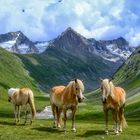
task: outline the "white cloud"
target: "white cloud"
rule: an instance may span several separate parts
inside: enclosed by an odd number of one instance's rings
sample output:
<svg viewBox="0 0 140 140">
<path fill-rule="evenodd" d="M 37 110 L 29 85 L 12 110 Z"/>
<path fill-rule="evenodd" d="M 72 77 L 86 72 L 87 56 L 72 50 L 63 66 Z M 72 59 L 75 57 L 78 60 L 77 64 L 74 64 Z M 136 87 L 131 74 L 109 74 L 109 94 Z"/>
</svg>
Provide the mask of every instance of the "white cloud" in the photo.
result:
<svg viewBox="0 0 140 140">
<path fill-rule="evenodd" d="M 139 0 L 137 3 L 133 3 L 132 0 L 90 0 L 62 0 L 62 2 L 58 2 L 58 0 L 23 0 L 25 1 L 19 0 L 1 0 L 0 3 L 1 6 L 0 11 L 0 22 L 1 24 L 0 29 L 0 33 L 5 33 L 11 31 L 15 31 L 20 30 L 26 34 L 30 38 L 35 41 L 36 40 L 49 40 L 54 38 L 68 27 L 70 26 L 78 32 L 86 37 L 93 37 L 97 39 L 111 39 L 116 38 L 122 36 L 129 40 L 132 45 L 136 45 L 140 43 L 140 37 L 139 39 L 140 31 L 139 25 L 140 19 L 139 14 Z"/>
</svg>

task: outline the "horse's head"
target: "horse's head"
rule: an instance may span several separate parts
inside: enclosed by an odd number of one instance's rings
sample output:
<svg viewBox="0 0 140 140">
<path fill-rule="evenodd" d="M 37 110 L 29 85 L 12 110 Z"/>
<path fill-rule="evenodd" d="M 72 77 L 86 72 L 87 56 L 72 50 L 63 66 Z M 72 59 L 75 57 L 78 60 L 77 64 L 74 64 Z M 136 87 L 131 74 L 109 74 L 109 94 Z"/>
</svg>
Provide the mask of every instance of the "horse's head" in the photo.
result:
<svg viewBox="0 0 140 140">
<path fill-rule="evenodd" d="M 101 99 L 103 103 L 106 103 L 109 95 L 111 94 L 111 88 L 110 84 L 111 80 L 107 79 L 103 79 L 105 80 L 101 80 L 101 84 L 102 98 Z"/>
<path fill-rule="evenodd" d="M 12 99 L 12 95 L 16 92 L 20 90 L 17 88 L 11 88 L 9 89 L 8 90 L 8 100 L 10 103 Z"/>
<path fill-rule="evenodd" d="M 75 79 L 74 82 L 74 86 L 75 90 L 74 88 L 75 92 L 76 96 L 77 96 L 78 100 L 79 103 L 83 101 L 85 98 L 83 94 L 84 90 L 84 86 L 82 81 L 78 79 Z"/>
</svg>

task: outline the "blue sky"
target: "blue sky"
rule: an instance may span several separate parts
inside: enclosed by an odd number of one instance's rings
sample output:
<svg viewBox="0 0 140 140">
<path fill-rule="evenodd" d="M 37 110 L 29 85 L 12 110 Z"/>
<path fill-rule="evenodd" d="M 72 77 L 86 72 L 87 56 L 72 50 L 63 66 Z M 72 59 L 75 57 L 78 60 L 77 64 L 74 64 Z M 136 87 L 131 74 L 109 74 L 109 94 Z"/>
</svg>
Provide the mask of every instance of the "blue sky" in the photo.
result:
<svg viewBox="0 0 140 140">
<path fill-rule="evenodd" d="M 68 27 L 71 27 L 78 32 L 84 36 L 88 38 L 94 38 L 98 40 L 105 39 L 112 39 L 117 38 L 121 36 L 128 40 L 130 43 L 130 45 L 136 46 L 140 44 L 140 0 L 62 0 L 61 2 L 57 2 L 60 0 L 0 0 L 0 34 L 12 31 L 16 31 L 20 30 L 28 37 L 33 41 L 50 40 L 56 37 Z"/>
</svg>

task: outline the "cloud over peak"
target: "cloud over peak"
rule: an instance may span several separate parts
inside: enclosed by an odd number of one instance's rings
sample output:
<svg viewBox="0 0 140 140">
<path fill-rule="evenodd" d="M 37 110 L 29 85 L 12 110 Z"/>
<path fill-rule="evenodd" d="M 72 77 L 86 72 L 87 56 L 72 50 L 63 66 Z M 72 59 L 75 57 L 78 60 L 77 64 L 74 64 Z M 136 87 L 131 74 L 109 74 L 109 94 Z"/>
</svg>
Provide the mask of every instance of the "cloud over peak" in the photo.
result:
<svg viewBox="0 0 140 140">
<path fill-rule="evenodd" d="M 54 38 L 68 27 L 71 27 L 78 32 L 86 37 L 98 39 L 113 39 L 122 36 L 131 42 L 130 44 L 135 46 L 140 44 L 140 28 L 139 24 L 140 20 L 140 10 L 139 12 L 140 6 L 139 1 L 135 2 L 132 0 L 99 0 L 101 1 L 95 0 L 63 0 L 60 2 L 57 0 L 34 0 L 34 2 L 31 0 L 26 0 L 22 1 L 16 0 L 1 0 L 0 3 L 1 6 L 0 11 L 0 22 L 1 24 L 0 29 L 0 33 L 5 33 L 5 32 L 21 30 L 23 32 L 30 38 L 34 41 L 39 40 L 49 40 Z"/>
</svg>

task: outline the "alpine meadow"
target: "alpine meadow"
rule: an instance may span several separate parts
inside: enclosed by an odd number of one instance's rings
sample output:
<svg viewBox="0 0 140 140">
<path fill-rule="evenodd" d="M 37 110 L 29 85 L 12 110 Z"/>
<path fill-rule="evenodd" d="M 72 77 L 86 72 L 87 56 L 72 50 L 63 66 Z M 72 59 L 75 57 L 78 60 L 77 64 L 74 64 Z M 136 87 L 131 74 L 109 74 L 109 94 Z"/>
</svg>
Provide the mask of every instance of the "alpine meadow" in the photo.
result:
<svg viewBox="0 0 140 140">
<path fill-rule="evenodd" d="M 129 140 L 140 140 L 140 28 L 139 24 L 140 20 L 139 14 L 140 2 L 137 0 L 134 4 L 133 0 L 101 0 L 100 2 L 97 0 L 36 0 L 25 0 L 24 2 L 15 0 L 2 0 L 0 3 L 1 7 L 0 12 L 0 104 L 0 140 L 56 140 Z"/>
</svg>

